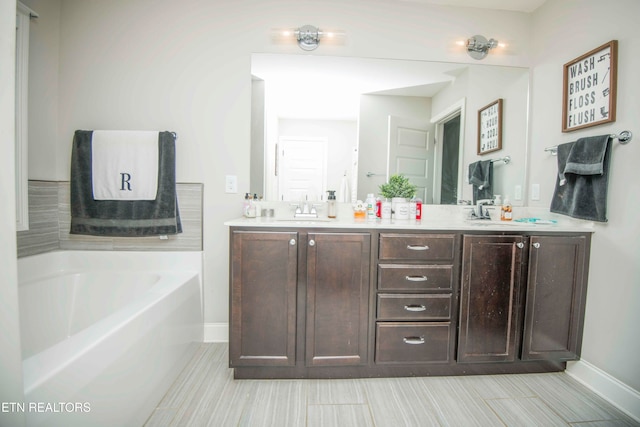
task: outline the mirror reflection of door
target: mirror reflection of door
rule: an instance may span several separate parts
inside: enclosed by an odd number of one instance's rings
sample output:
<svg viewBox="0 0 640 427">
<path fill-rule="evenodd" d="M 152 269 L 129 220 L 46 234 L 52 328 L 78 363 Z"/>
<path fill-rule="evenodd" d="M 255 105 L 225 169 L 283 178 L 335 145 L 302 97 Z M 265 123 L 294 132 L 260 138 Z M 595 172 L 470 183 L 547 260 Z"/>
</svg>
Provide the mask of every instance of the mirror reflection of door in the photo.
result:
<svg viewBox="0 0 640 427">
<path fill-rule="evenodd" d="M 319 201 L 326 191 L 327 163 L 327 138 L 295 137 L 280 137 L 278 147 L 278 200 L 291 201 Z"/>
<path fill-rule="evenodd" d="M 457 204 L 458 184 L 458 177 L 460 141 L 460 115 L 457 116 L 445 122 L 443 126 L 442 165 L 440 192 L 441 199 L 439 204 L 446 204 L 453 205 Z"/>
<path fill-rule="evenodd" d="M 430 178 L 434 158 L 433 151 L 430 147 L 429 140 L 429 134 L 430 124 L 429 120 L 421 120 L 401 117 L 389 116 L 388 123 L 389 138 L 388 149 L 387 179 L 393 174 L 401 174 L 409 178 L 410 182 L 417 186 L 416 197 L 420 198 L 424 203 L 432 203 L 433 199 L 427 190 L 432 184 Z"/>
</svg>

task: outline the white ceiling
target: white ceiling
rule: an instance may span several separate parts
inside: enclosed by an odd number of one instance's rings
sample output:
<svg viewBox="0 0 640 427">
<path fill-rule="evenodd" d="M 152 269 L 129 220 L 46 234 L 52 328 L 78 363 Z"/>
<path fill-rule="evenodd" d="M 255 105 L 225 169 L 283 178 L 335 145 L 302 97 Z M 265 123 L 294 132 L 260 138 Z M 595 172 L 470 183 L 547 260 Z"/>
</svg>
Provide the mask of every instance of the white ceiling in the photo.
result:
<svg viewBox="0 0 640 427">
<path fill-rule="evenodd" d="M 432 4 L 451 6 L 456 6 L 489 9 L 507 10 L 512 11 L 529 12 L 533 11 L 543 4 L 547 0 L 395 0 L 397 1 L 401 1 L 417 3 Z"/>
</svg>

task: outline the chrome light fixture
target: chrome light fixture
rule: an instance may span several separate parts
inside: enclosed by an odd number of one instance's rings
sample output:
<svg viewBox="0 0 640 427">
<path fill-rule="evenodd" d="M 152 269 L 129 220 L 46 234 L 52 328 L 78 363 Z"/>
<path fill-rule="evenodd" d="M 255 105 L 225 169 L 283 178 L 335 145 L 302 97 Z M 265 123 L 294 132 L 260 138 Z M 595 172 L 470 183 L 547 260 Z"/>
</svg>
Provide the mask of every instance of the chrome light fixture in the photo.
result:
<svg viewBox="0 0 640 427">
<path fill-rule="evenodd" d="M 498 46 L 498 41 L 492 38 L 488 40 L 482 35 L 476 35 L 471 38 L 467 40 L 466 45 L 467 51 L 471 57 L 477 60 L 480 60 L 486 57 L 490 49 L 492 49 Z"/>
<path fill-rule="evenodd" d="M 345 35 L 343 31 L 339 30 L 321 30 L 317 27 L 310 25 L 305 25 L 295 29 L 272 29 L 272 38 L 275 43 L 297 43 L 300 48 L 306 51 L 313 51 L 319 46 L 321 39 L 324 43 L 336 45 L 344 44 L 344 39 Z"/>
<path fill-rule="evenodd" d="M 300 48 L 306 51 L 310 51 L 315 49 L 318 47 L 321 38 L 323 34 L 320 29 L 311 25 L 304 25 L 294 31 L 298 44 Z"/>
</svg>

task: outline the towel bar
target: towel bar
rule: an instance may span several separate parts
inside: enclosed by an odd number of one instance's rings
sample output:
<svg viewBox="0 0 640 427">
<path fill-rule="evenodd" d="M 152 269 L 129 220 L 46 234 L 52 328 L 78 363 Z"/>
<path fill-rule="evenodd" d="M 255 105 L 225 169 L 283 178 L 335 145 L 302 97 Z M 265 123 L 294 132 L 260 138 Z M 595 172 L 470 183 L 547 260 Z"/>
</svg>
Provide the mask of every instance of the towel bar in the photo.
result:
<svg viewBox="0 0 640 427">
<path fill-rule="evenodd" d="M 620 132 L 620 134 L 611 134 L 610 137 L 612 139 L 617 139 L 620 144 L 625 145 L 629 143 L 632 139 L 632 132 L 627 130 Z M 543 150 L 546 152 L 550 152 L 553 155 L 557 155 L 557 146 L 547 147 Z"/>
<path fill-rule="evenodd" d="M 505 156 L 505 157 L 497 159 L 492 159 L 491 162 L 494 163 L 502 161 L 506 164 L 509 164 L 511 160 L 511 157 L 509 156 Z"/>
</svg>

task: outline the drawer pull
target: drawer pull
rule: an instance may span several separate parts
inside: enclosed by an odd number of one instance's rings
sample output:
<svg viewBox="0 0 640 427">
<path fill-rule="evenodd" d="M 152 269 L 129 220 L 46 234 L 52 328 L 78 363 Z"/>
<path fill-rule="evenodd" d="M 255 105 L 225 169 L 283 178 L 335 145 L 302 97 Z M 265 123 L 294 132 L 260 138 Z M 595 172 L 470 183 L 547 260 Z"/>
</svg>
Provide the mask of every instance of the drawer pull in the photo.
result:
<svg viewBox="0 0 640 427">
<path fill-rule="evenodd" d="M 425 251 L 429 249 L 429 246 L 425 245 L 407 245 L 407 249 L 409 250 L 418 251 Z"/>
<path fill-rule="evenodd" d="M 412 345 L 417 345 L 424 344 L 425 342 L 425 340 L 423 336 L 421 337 L 417 337 L 413 336 L 415 337 L 404 337 L 403 339 L 404 343 Z"/>
<path fill-rule="evenodd" d="M 418 282 L 424 282 L 428 280 L 428 277 L 423 275 L 421 276 L 405 276 L 405 278 L 407 281 Z"/>
<path fill-rule="evenodd" d="M 426 310 L 426 306 L 422 305 L 405 305 L 404 308 L 406 311 L 415 312 L 419 312 L 424 311 Z"/>
</svg>

